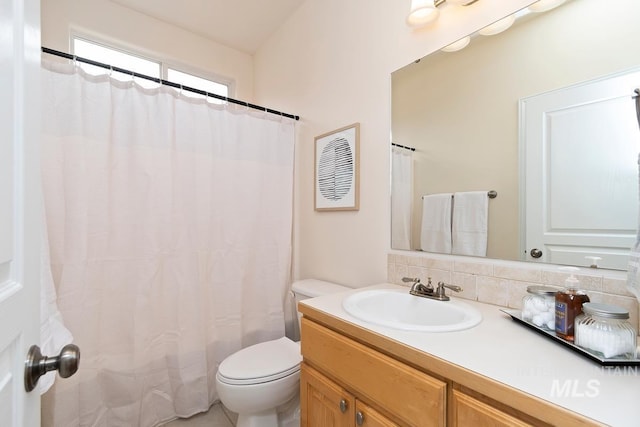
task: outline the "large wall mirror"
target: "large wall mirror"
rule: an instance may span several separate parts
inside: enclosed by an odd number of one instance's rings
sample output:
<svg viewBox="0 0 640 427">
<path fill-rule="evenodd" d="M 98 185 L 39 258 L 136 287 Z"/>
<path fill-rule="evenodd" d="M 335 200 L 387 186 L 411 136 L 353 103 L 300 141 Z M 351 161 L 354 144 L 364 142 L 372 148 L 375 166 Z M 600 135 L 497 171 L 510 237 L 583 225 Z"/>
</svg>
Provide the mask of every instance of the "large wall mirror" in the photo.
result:
<svg viewBox="0 0 640 427">
<path fill-rule="evenodd" d="M 556 105 L 554 115 L 545 113 L 548 121 L 540 121 L 542 135 L 555 134 L 553 144 L 543 149 L 543 161 L 548 161 L 553 150 L 554 168 L 537 183 L 525 183 L 526 139 L 524 106 L 537 104 L 539 97 L 624 73 L 626 84 L 637 77 L 636 87 L 640 87 L 640 61 L 640 2 L 636 0 L 570 0 L 555 9 L 542 13 L 521 13 L 512 28 L 492 36 L 473 35 L 469 46 L 457 52 L 437 52 L 392 73 L 392 144 L 416 149 L 392 148 L 398 155 L 392 153 L 392 249 L 421 250 L 422 199 L 424 195 L 472 191 L 495 191 L 498 195 L 489 201 L 486 257 L 505 260 L 536 261 L 583 266 L 597 263 L 600 268 L 626 269 L 626 257 L 636 233 L 638 216 L 638 155 L 640 140 L 632 87 L 608 103 L 615 104 L 615 113 L 598 114 L 600 106 L 583 115 L 576 106 L 568 113 Z M 577 248 L 570 256 L 562 253 L 574 243 L 555 244 L 556 250 L 537 258 L 532 244 L 526 244 L 526 223 L 533 224 L 534 216 L 525 212 L 532 184 L 543 189 L 543 218 L 536 218 L 537 226 L 549 232 L 552 222 L 561 233 L 579 223 L 588 241 L 593 234 L 602 238 L 596 251 Z M 586 139 L 599 135 L 601 147 L 593 148 Z M 559 171 L 582 171 L 567 178 Z M 568 140 L 557 153 L 561 138 Z M 555 199 L 556 205 L 552 208 L 545 203 Z M 611 144 L 613 137 L 623 142 Z M 615 174 L 615 184 L 607 181 Z M 613 119 L 624 116 L 621 124 Z M 411 159 L 402 161 L 403 153 Z"/>
</svg>

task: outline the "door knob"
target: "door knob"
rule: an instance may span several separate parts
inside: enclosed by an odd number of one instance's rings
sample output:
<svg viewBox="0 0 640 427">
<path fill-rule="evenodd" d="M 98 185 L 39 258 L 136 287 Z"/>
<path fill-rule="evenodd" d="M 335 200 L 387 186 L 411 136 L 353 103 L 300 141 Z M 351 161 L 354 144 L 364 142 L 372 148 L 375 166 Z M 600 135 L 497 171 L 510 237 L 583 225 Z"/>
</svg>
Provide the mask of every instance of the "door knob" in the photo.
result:
<svg viewBox="0 0 640 427">
<path fill-rule="evenodd" d="M 25 374 L 24 378 L 25 384 L 25 389 L 28 393 L 34 389 L 40 377 L 50 371 L 57 370 L 59 374 L 62 378 L 67 378 L 74 374 L 78 369 L 80 358 L 80 350 L 76 345 L 72 344 L 65 345 L 58 356 L 48 357 L 41 354 L 40 348 L 36 345 L 31 346 L 25 362 Z"/>
<path fill-rule="evenodd" d="M 536 248 L 534 248 L 530 250 L 530 253 L 531 257 L 536 258 L 540 258 L 542 255 L 542 251 Z"/>
<path fill-rule="evenodd" d="M 339 401 L 339 406 L 342 413 L 345 413 L 347 410 L 347 403 L 345 399 L 341 399 L 340 403 Z"/>
</svg>

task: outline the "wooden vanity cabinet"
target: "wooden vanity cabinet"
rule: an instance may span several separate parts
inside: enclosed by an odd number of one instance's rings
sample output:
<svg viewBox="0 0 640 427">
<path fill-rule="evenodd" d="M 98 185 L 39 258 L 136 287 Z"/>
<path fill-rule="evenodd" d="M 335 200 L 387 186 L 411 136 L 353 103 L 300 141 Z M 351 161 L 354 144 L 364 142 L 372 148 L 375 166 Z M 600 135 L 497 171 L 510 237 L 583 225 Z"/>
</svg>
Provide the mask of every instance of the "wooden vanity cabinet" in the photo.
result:
<svg viewBox="0 0 640 427">
<path fill-rule="evenodd" d="M 442 381 L 329 329 L 303 318 L 301 344 L 303 359 L 301 377 L 301 427 L 316 427 L 365 425 L 372 426 L 445 426 L 447 384 Z M 343 399 L 348 404 L 343 413 L 340 409 L 340 403 Z M 362 423 L 358 424 L 362 415 Z"/>
<path fill-rule="evenodd" d="M 301 325 L 301 349 L 303 360 L 301 367 L 301 427 L 365 426 L 384 427 L 398 426 L 501 427 L 598 426 L 602 425 L 580 415 L 511 388 L 440 359 L 403 345 L 388 338 L 317 311 L 304 307 Z"/>
</svg>

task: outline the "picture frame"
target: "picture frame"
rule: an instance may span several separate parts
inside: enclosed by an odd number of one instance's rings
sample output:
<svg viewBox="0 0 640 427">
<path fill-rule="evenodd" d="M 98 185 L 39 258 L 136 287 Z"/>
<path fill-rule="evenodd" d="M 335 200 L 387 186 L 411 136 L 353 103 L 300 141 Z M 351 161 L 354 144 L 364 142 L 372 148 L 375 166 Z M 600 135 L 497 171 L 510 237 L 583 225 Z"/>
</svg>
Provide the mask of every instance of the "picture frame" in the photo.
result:
<svg viewBox="0 0 640 427">
<path fill-rule="evenodd" d="M 314 174 L 314 205 L 316 211 L 338 211 L 359 210 L 359 149 L 360 123 L 355 123 L 315 137 Z"/>
</svg>

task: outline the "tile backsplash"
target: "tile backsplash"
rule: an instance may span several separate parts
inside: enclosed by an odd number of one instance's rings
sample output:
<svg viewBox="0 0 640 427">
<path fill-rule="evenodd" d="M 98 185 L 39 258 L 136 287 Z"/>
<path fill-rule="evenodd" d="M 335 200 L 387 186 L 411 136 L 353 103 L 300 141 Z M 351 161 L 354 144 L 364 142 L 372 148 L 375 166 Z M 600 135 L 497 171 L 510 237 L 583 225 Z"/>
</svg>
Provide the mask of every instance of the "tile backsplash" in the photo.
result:
<svg viewBox="0 0 640 427">
<path fill-rule="evenodd" d="M 462 291 L 454 295 L 458 297 L 509 308 L 520 309 L 522 298 L 526 293 L 527 287 L 531 285 L 544 285 L 562 288 L 569 273 L 560 270 L 555 265 L 444 255 L 416 252 L 397 252 L 388 254 L 388 282 L 409 287 L 410 285 L 401 281 L 402 277 L 419 277 L 424 284 L 430 276 L 434 285 L 439 281 L 462 287 Z M 629 311 L 631 324 L 640 332 L 638 300 L 626 288 L 626 272 L 586 268 L 582 268 L 574 274 L 580 282 L 580 287 L 588 293 L 591 301 L 611 304 L 623 307 Z"/>
</svg>

